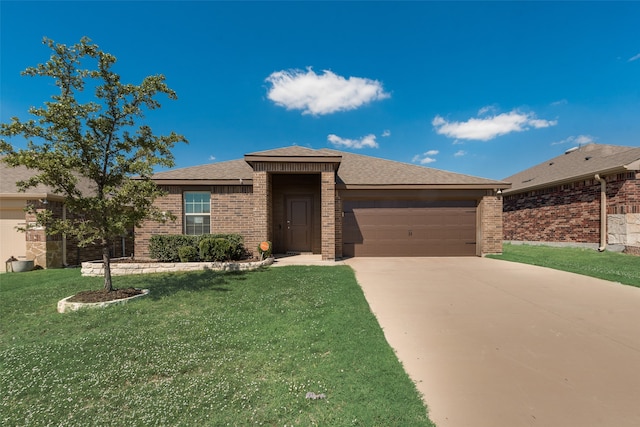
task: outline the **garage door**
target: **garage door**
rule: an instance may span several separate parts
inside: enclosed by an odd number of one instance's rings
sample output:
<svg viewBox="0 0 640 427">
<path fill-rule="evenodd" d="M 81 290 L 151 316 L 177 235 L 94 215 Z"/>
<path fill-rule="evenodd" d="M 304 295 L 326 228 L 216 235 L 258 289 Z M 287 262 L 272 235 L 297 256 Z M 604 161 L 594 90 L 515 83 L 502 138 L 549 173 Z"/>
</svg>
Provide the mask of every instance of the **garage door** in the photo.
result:
<svg viewBox="0 0 640 427">
<path fill-rule="evenodd" d="M 6 271 L 6 265 L 5 261 L 12 256 L 20 260 L 26 260 L 26 243 L 25 234 L 16 230 L 16 227 L 25 227 L 25 213 L 23 209 L 16 210 L 12 209 L 6 210 L 0 208 L 0 272 Z"/>
<path fill-rule="evenodd" d="M 343 206 L 344 211 L 343 224 L 343 255 L 348 256 L 476 256 L 476 210 L 475 201 L 445 202 L 395 201 L 344 201 Z"/>
</svg>

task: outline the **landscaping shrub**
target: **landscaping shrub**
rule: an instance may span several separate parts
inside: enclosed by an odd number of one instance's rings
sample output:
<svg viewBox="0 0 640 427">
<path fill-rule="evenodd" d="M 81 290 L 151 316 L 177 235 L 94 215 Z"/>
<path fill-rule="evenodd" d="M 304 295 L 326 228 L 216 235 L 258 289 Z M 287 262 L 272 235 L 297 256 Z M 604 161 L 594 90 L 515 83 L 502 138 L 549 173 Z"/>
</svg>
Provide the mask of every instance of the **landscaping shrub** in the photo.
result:
<svg viewBox="0 0 640 427">
<path fill-rule="evenodd" d="M 199 252 L 195 247 L 191 246 L 183 246 L 178 249 L 179 257 L 181 262 L 195 262 L 199 261 Z"/>
<path fill-rule="evenodd" d="M 162 262 L 180 262 L 180 257 L 178 251 L 182 246 L 193 246 L 197 251 L 198 240 L 199 236 L 181 235 L 155 235 L 151 237 L 149 245 L 150 257 L 158 260 Z"/>
<path fill-rule="evenodd" d="M 200 253 L 200 257 L 205 261 L 225 261 L 231 259 L 231 245 L 226 238 L 215 238 L 206 238 L 201 240 L 199 245 Z"/>
<path fill-rule="evenodd" d="M 230 234 L 226 235 L 214 235 L 214 237 L 223 237 L 228 241 L 230 246 L 229 251 L 229 259 L 234 260 L 239 260 L 247 256 L 247 254 L 242 236 L 238 234 Z"/>
<path fill-rule="evenodd" d="M 223 259 L 228 260 L 239 260 L 246 256 L 246 251 L 244 245 L 242 236 L 238 234 L 212 234 L 208 235 L 200 235 L 196 236 L 188 235 L 155 235 L 151 237 L 149 247 L 151 258 L 156 259 L 162 262 L 180 262 L 179 248 L 186 246 L 192 246 L 196 252 L 200 252 L 200 244 L 203 240 L 210 239 L 223 239 L 227 241 L 229 246 Z"/>
</svg>

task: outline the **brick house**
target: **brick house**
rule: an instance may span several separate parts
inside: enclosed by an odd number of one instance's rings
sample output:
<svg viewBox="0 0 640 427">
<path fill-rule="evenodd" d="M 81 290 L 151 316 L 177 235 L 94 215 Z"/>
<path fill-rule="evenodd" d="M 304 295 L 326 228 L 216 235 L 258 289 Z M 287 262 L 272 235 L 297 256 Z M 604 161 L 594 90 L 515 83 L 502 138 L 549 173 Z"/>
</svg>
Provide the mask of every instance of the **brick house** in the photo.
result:
<svg viewBox="0 0 640 427">
<path fill-rule="evenodd" d="M 15 182 L 26 180 L 32 176 L 33 172 L 25 167 L 11 167 L 0 160 L 0 272 L 4 272 L 6 268 L 5 261 L 12 256 L 20 260 L 33 260 L 35 265 L 44 268 L 58 268 L 68 265 L 78 265 L 84 261 L 102 259 L 101 250 L 96 247 L 79 248 L 75 240 L 66 238 L 61 235 L 47 235 L 44 227 L 33 227 L 35 223 L 35 215 L 25 212 L 26 206 L 34 206 L 38 209 L 47 209 L 52 211 L 54 216 L 65 217 L 71 214 L 67 211 L 64 201 L 64 197 L 53 192 L 42 184 L 25 192 L 19 192 Z M 133 252 L 133 235 L 114 243 L 111 251 L 114 256 L 129 255 Z M 28 225 L 32 226 L 26 232 L 18 231 L 17 227 L 24 228 Z M 88 191 L 88 187 L 82 189 Z"/>
<path fill-rule="evenodd" d="M 564 245 L 574 245 L 604 249 L 608 248 L 640 254 L 640 148 L 595 144 L 589 144 L 585 146 L 569 149 L 564 154 L 504 179 L 512 184 L 512 188 L 504 192 L 503 222 L 505 240 L 516 242 L 540 242 Z"/>
<path fill-rule="evenodd" d="M 243 159 L 172 170 L 155 174 L 152 179 L 169 193 L 155 202 L 161 210 L 173 213 L 178 219 L 164 223 L 147 222 L 135 231 L 135 255 L 140 258 L 148 257 L 149 238 L 155 234 L 240 233 L 244 238 L 247 249 L 254 252 L 260 241 L 273 241 L 274 253 L 318 253 L 326 260 L 356 256 L 426 256 L 481 255 L 502 252 L 502 201 L 497 191 L 509 188 L 507 183 L 328 149 L 312 149 L 293 146 L 284 148 L 247 154 Z"/>
</svg>

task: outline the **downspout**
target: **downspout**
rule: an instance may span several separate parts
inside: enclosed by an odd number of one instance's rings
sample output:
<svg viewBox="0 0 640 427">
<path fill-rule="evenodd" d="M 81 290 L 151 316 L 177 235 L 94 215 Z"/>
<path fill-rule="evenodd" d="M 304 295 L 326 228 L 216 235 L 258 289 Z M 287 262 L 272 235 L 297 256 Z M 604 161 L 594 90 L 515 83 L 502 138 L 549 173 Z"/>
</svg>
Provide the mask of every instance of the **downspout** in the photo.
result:
<svg viewBox="0 0 640 427">
<path fill-rule="evenodd" d="M 607 223 L 607 210 L 606 187 L 606 182 L 604 178 L 601 178 L 599 174 L 596 174 L 594 178 L 601 183 L 600 202 L 600 245 L 598 249 L 601 252 L 605 250 L 607 245 L 607 231 L 606 227 Z"/>
<path fill-rule="evenodd" d="M 67 267 L 67 242 L 66 235 L 64 232 L 62 235 L 62 257 L 63 267 Z M 62 208 L 62 217 L 63 221 L 66 221 L 66 205 L 67 204 L 63 203 Z"/>
</svg>

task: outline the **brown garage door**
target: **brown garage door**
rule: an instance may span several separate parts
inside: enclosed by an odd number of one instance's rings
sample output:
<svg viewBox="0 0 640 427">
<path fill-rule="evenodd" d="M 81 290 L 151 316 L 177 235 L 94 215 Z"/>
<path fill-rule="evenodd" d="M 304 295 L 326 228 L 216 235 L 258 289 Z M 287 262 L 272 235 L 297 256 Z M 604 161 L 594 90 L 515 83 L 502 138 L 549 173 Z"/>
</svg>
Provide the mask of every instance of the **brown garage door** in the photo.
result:
<svg viewBox="0 0 640 427">
<path fill-rule="evenodd" d="M 476 212 L 475 201 L 446 202 L 394 201 L 345 201 L 343 205 L 344 210 L 343 225 L 343 255 L 349 256 L 476 256 Z"/>
</svg>

